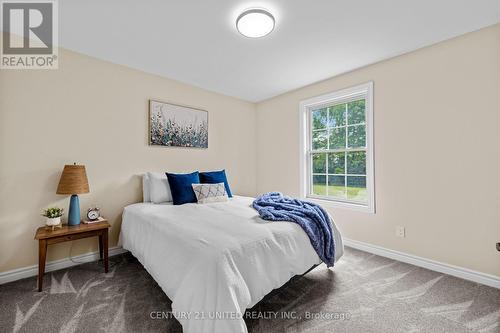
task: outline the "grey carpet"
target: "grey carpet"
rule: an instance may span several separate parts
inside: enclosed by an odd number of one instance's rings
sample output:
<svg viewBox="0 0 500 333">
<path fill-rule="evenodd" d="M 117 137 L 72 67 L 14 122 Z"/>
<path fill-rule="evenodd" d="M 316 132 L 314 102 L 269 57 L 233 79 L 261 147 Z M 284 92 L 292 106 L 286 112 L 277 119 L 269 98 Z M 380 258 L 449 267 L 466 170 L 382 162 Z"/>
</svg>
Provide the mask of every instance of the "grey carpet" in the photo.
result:
<svg viewBox="0 0 500 333">
<path fill-rule="evenodd" d="M 330 271 L 323 264 L 304 276 L 294 278 L 283 287 L 273 292 L 246 313 L 246 322 L 250 332 L 500 332 L 500 290 L 488 287 L 346 247 L 346 253 L 339 263 Z M 36 292 L 36 277 L 25 279 L 0 286 L 0 332 L 183 332 L 180 325 L 176 319 L 151 319 L 151 312 L 161 311 L 167 313 L 171 308 L 171 302 L 137 260 L 129 254 L 111 257 L 113 266 L 108 274 L 103 274 L 101 264 L 90 263 L 46 274 L 43 292 Z M 313 319 L 307 317 L 308 313 L 317 316 Z"/>
</svg>

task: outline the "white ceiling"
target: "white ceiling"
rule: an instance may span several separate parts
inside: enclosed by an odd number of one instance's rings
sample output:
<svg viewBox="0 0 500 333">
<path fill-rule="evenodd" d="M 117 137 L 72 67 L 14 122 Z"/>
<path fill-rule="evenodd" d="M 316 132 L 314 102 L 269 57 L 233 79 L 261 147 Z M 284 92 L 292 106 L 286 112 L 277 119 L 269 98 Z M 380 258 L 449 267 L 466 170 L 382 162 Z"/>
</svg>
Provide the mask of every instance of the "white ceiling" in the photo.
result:
<svg viewBox="0 0 500 333">
<path fill-rule="evenodd" d="M 116 63 L 177 80 L 213 91 L 255 102 L 388 58 L 500 22 L 500 0 L 272 0 L 266 1 L 214 0 L 148 0 L 64 0 L 59 2 L 59 13 L 60 46 Z M 276 18 L 276 29 L 269 35 L 260 39 L 249 39 L 242 36 L 235 30 L 235 20 L 239 13 L 248 7 L 263 7 L 269 9 Z"/>
</svg>

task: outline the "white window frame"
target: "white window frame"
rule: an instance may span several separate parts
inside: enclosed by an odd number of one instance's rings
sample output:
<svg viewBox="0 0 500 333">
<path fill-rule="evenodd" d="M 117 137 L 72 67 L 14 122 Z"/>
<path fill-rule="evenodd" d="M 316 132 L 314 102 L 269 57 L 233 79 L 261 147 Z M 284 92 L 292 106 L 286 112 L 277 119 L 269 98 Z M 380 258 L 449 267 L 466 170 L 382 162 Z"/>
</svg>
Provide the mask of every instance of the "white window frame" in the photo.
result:
<svg viewBox="0 0 500 333">
<path fill-rule="evenodd" d="M 370 213 L 375 213 L 374 165 L 373 122 L 373 82 L 371 81 L 366 83 L 359 85 L 301 101 L 299 109 L 300 114 L 300 193 L 302 198 L 327 206 L 338 207 L 353 209 Z M 361 203 L 346 199 L 325 196 L 311 195 L 312 178 L 311 173 L 312 168 L 310 155 L 311 139 L 311 111 L 322 107 L 351 101 L 361 97 L 365 97 L 366 141 L 366 173 L 367 195 L 367 203 Z"/>
</svg>

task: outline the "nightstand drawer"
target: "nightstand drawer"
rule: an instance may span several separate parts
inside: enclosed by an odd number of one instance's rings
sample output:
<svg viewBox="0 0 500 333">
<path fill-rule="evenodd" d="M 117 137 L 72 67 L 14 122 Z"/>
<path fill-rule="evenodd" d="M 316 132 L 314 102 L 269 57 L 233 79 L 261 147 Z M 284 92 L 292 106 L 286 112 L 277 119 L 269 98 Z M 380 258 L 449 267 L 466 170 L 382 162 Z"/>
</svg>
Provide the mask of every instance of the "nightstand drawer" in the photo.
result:
<svg viewBox="0 0 500 333">
<path fill-rule="evenodd" d="M 54 244 L 62 242 L 75 240 L 85 238 L 96 236 L 105 233 L 107 233 L 107 229 L 106 229 L 99 232 L 93 231 L 84 232 L 76 234 L 65 235 L 47 239 L 47 244 Z"/>
</svg>

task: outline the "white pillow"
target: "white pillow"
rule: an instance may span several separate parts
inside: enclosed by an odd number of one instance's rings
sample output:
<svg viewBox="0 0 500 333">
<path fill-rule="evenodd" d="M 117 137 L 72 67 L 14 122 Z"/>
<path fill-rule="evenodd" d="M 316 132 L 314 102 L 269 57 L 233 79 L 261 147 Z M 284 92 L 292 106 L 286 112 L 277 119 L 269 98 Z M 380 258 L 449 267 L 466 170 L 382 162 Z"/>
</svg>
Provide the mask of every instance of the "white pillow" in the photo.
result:
<svg viewBox="0 0 500 333">
<path fill-rule="evenodd" d="M 208 184 L 192 184 L 192 187 L 197 199 L 197 201 L 199 204 L 228 201 L 228 197 L 226 192 L 224 183 Z"/>
<path fill-rule="evenodd" d="M 150 195 L 150 187 L 149 180 L 147 172 L 145 175 L 144 173 L 142 177 L 143 195 L 143 202 L 151 202 Z"/>
<path fill-rule="evenodd" d="M 173 201 L 170 188 L 167 177 L 165 173 L 147 172 L 147 176 L 149 181 L 149 197 L 150 201 L 156 204 L 161 203 Z"/>
</svg>

